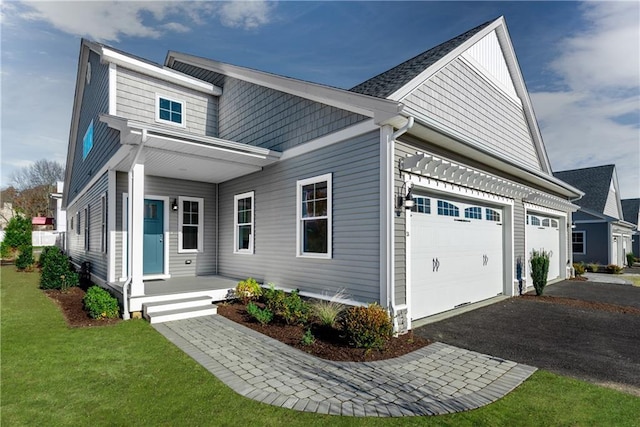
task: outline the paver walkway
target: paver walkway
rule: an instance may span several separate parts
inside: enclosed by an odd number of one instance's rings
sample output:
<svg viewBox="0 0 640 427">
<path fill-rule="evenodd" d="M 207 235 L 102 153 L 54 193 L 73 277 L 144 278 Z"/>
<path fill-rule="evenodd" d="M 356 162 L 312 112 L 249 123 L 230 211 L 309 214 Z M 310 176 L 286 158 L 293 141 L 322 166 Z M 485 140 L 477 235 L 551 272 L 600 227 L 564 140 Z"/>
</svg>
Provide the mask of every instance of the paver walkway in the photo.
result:
<svg viewBox="0 0 640 427">
<path fill-rule="evenodd" d="M 439 343 L 435 343 L 399 358 L 373 362 L 336 362 L 319 359 L 220 316 L 213 316 L 182 320 L 153 325 L 157 330 L 239 394 L 264 403 L 302 411 L 349 416 L 375 416 L 380 417 L 446 414 L 477 408 L 493 402 L 507 394 L 529 377 L 536 368 Z"/>
</svg>

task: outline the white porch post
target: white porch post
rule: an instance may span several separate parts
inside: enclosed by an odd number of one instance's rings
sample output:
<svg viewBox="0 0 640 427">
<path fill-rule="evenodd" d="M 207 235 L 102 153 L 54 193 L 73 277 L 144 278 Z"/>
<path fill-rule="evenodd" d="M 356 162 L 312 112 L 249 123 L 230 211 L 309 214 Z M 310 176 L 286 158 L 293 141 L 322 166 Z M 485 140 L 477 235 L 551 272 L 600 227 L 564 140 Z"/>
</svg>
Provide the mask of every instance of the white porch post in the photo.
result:
<svg viewBox="0 0 640 427">
<path fill-rule="evenodd" d="M 145 181 L 144 168 L 144 159 L 138 159 L 129 172 L 129 262 L 129 266 L 131 278 L 131 297 L 144 295 L 143 272 L 143 249 L 144 227 L 144 185 Z"/>
</svg>

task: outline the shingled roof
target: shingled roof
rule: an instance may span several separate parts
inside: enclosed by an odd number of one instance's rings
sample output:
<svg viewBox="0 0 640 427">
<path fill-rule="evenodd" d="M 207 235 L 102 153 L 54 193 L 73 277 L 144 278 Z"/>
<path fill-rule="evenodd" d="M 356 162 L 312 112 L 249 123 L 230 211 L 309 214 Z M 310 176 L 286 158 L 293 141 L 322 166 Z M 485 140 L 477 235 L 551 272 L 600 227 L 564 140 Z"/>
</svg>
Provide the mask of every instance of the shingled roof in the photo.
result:
<svg viewBox="0 0 640 427">
<path fill-rule="evenodd" d="M 429 67 L 434 64 L 474 35 L 490 24 L 496 19 L 486 22 L 464 33 L 418 55 L 350 89 L 350 91 L 380 98 L 386 98 L 401 88 Z"/>
<path fill-rule="evenodd" d="M 627 199 L 621 200 L 622 207 L 623 211 L 623 219 L 628 222 L 638 225 L 638 220 L 640 209 L 640 198 L 636 198 L 634 199 Z"/>
<path fill-rule="evenodd" d="M 586 194 L 576 203 L 583 208 L 599 213 L 603 213 L 605 207 L 614 170 L 615 165 L 605 165 L 601 166 L 554 172 L 554 176 L 583 191 Z"/>
</svg>

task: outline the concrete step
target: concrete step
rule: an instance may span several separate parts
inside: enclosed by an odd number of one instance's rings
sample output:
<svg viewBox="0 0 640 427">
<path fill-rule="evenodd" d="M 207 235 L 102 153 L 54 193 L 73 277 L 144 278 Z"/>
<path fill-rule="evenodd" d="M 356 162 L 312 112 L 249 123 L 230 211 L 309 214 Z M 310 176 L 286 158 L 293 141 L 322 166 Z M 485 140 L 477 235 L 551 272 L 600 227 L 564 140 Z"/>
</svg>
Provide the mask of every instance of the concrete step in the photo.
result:
<svg viewBox="0 0 640 427">
<path fill-rule="evenodd" d="M 217 306 L 210 304 L 206 306 L 189 307 L 148 313 L 147 311 L 145 314 L 145 318 L 152 324 L 197 317 L 213 315 L 217 314 Z"/>
<path fill-rule="evenodd" d="M 142 307 L 145 314 L 154 313 L 172 310 L 176 310 L 185 308 L 211 306 L 212 302 L 212 298 L 208 296 L 201 296 L 197 297 L 183 298 L 172 300 L 143 303 Z"/>
</svg>

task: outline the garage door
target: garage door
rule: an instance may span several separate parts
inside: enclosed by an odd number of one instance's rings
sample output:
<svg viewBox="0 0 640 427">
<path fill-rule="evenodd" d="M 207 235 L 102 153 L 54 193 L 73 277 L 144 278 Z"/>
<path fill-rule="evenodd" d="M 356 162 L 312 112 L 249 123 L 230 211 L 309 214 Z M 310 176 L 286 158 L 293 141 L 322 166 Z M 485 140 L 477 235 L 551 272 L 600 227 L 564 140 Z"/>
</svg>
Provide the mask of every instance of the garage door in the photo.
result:
<svg viewBox="0 0 640 427">
<path fill-rule="evenodd" d="M 503 244 L 502 209 L 470 203 L 425 196 L 414 196 L 415 203 L 411 216 L 411 300 L 412 318 L 417 319 L 452 309 L 460 305 L 480 301 L 503 293 Z"/>
<path fill-rule="evenodd" d="M 539 251 L 543 249 L 550 253 L 550 264 L 547 279 L 552 280 L 560 277 L 560 245 L 559 222 L 557 218 L 550 217 L 536 214 L 528 214 L 526 227 L 527 231 L 527 271 L 531 271 L 529 261 L 532 250 L 534 249 Z"/>
</svg>

